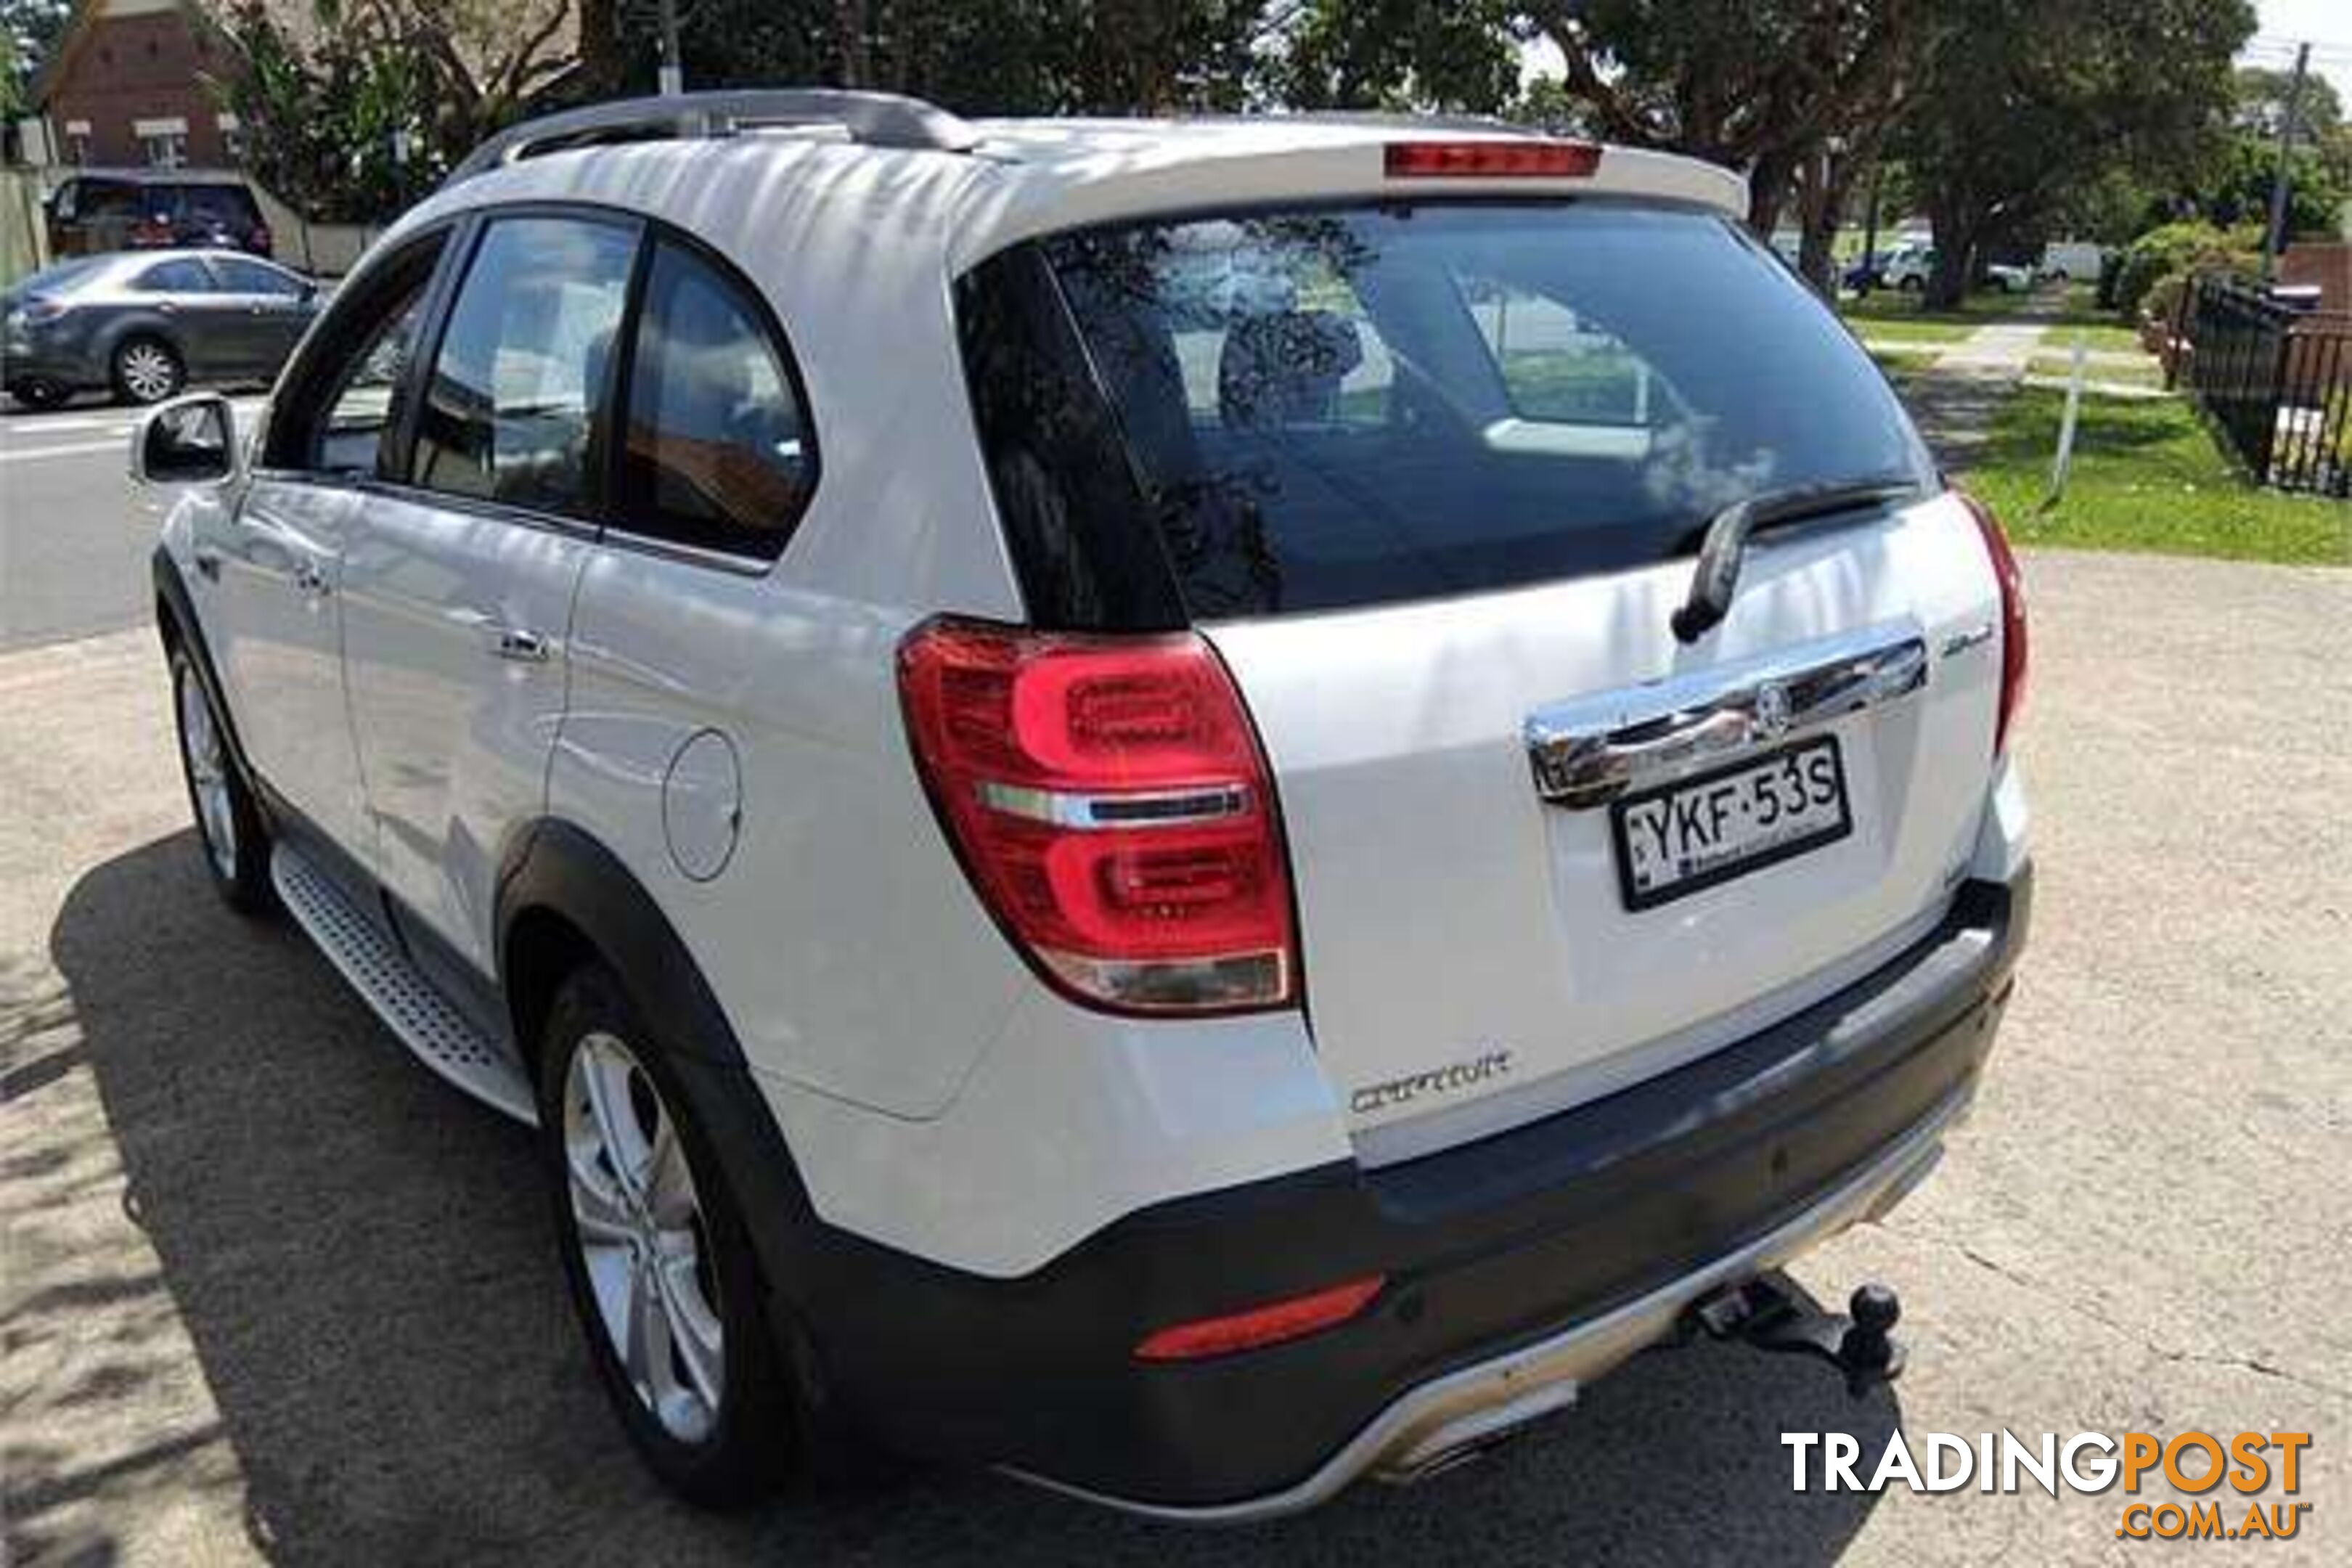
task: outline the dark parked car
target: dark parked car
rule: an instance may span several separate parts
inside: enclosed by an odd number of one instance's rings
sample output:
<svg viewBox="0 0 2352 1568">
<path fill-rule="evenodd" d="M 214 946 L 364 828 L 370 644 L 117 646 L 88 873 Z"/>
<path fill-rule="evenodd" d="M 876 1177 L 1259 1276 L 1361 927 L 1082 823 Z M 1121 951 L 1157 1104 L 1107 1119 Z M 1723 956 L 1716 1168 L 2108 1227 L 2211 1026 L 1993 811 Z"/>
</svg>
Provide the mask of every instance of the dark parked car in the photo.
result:
<svg viewBox="0 0 2352 1568">
<path fill-rule="evenodd" d="M 1874 289 L 1885 285 L 1883 272 L 1885 258 L 1879 254 L 1868 254 L 1854 260 L 1843 270 L 1840 281 L 1844 289 L 1860 294 L 1866 294 Z"/>
<path fill-rule="evenodd" d="M 122 400 L 144 404 L 171 396 L 190 381 L 251 382 L 272 379 L 320 307 L 319 289 L 310 279 L 247 255 L 215 250 L 124 253 L 68 260 L 34 274 L 0 295 L 0 331 L 5 334 L 0 368 L 7 393 L 34 408 L 53 406 L 79 389 L 106 388 Z"/>
<path fill-rule="evenodd" d="M 229 172 L 135 170 L 82 171 L 58 186 L 49 198 L 47 226 L 51 255 L 60 257 L 100 254 L 121 250 L 199 247 L 237 249 L 266 258 L 271 255 L 273 239 L 255 196 L 241 176 Z"/>
</svg>

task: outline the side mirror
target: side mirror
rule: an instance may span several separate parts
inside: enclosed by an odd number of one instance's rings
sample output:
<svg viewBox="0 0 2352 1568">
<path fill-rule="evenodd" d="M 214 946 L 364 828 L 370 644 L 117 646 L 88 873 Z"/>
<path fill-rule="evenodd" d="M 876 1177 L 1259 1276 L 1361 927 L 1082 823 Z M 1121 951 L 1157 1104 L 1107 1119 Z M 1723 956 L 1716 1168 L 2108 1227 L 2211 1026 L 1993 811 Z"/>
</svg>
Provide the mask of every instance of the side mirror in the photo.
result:
<svg viewBox="0 0 2352 1568">
<path fill-rule="evenodd" d="M 135 482 L 148 486 L 222 484 L 236 477 L 241 462 L 232 410 L 226 398 L 218 393 L 202 392 L 181 396 L 154 407 L 139 424 L 131 437 L 131 474 Z"/>
</svg>

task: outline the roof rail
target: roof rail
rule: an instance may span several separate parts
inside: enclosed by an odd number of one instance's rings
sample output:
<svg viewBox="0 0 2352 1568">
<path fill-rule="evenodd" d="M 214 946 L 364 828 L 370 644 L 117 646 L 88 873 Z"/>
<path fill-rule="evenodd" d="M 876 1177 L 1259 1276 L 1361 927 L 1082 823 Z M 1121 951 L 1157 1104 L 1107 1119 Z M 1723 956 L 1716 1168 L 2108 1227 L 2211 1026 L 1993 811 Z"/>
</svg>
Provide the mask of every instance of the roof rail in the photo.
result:
<svg viewBox="0 0 2352 1568">
<path fill-rule="evenodd" d="M 979 133 L 962 119 L 921 100 L 889 93 L 814 89 L 717 90 L 637 98 L 589 105 L 521 122 L 500 132 L 478 145 L 449 176 L 449 184 L 540 154 L 572 147 L 634 141 L 719 138 L 765 127 L 839 126 L 856 142 L 873 146 L 962 152 L 977 144 Z"/>
</svg>

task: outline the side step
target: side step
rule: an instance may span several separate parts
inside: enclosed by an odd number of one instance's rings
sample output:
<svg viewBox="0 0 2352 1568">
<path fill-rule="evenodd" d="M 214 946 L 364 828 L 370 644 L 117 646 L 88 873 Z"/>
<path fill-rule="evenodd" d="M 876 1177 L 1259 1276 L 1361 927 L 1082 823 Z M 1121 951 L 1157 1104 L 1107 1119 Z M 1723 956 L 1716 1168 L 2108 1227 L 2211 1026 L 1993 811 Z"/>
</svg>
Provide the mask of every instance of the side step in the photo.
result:
<svg viewBox="0 0 2352 1568">
<path fill-rule="evenodd" d="M 525 1125 L 537 1125 L 535 1097 L 522 1073 L 500 1047 L 473 1026 L 377 926 L 350 903 L 338 886 L 282 842 L 273 847 L 270 874 L 280 901 L 337 970 L 398 1038 L 427 1068 L 458 1088 Z"/>
</svg>

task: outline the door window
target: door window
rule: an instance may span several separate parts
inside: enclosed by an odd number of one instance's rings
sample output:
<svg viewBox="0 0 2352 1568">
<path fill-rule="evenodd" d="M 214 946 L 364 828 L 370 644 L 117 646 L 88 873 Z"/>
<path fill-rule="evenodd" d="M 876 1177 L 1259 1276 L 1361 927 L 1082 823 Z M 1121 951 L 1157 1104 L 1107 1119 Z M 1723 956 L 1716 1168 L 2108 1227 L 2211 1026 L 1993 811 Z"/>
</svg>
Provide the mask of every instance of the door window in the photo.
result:
<svg viewBox="0 0 2352 1568">
<path fill-rule="evenodd" d="M 191 258 L 182 258 L 157 263 L 143 269 L 133 279 L 131 287 L 139 293 L 196 294 L 214 292 L 215 288 L 212 276 L 202 263 Z"/>
<path fill-rule="evenodd" d="M 391 477 L 402 467 L 388 455 L 388 439 L 400 426 L 414 345 L 421 327 L 425 298 L 445 240 L 442 234 L 422 238 L 368 271 L 344 290 L 312 338 L 290 377 L 268 427 L 265 463 L 269 468 Z"/>
<path fill-rule="evenodd" d="M 316 468 L 347 473 L 370 473 L 389 468 L 379 461 L 386 434 L 397 426 L 412 349 L 422 316 L 426 278 L 419 277 L 352 356 L 343 378 L 331 388 L 319 432 Z"/>
<path fill-rule="evenodd" d="M 593 440 L 614 343 L 624 314 L 638 236 L 632 226 L 583 217 L 520 216 L 493 220 L 487 227 L 456 300 L 426 383 L 411 474 L 414 482 L 431 489 L 583 518 L 593 515 Z"/>
<path fill-rule="evenodd" d="M 780 552 L 810 491 L 815 459 L 799 396 L 783 355 L 746 290 L 679 247 L 664 242 L 655 255 L 637 329 L 622 449 L 621 525 L 630 530 L 698 546 L 772 558 Z"/>
</svg>

